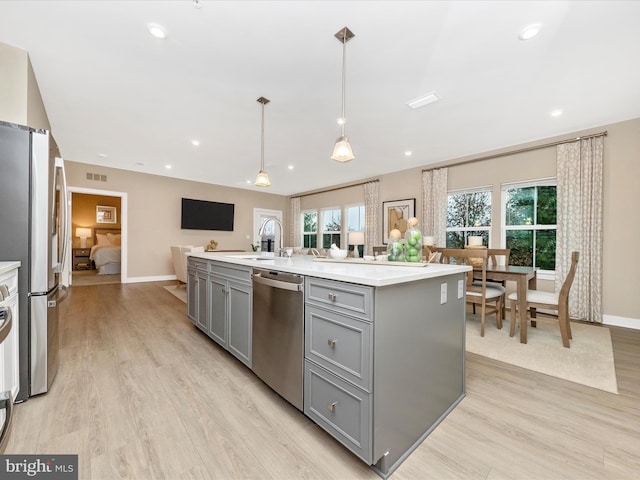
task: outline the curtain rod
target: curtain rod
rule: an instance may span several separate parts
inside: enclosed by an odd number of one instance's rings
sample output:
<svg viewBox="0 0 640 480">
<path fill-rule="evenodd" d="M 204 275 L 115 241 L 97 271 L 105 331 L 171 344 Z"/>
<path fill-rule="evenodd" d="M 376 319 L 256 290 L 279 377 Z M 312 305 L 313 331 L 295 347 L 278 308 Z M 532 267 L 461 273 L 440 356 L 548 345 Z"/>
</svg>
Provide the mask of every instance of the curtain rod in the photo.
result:
<svg viewBox="0 0 640 480">
<path fill-rule="evenodd" d="M 573 139 L 558 141 L 536 146 L 528 147 L 507 152 L 489 155 L 481 157 L 443 165 L 440 167 L 426 168 L 422 170 L 422 172 L 447 167 L 460 165 L 502 157 L 547 148 L 580 140 L 601 136 L 605 136 L 609 133 L 606 131 L 599 133 L 579 136 Z"/>
<path fill-rule="evenodd" d="M 338 190 L 355 187 L 364 185 L 370 183 L 379 182 L 379 179 L 375 179 L 367 181 L 346 185 L 325 190 L 318 191 L 299 195 L 294 195 L 290 198 L 300 198 L 308 196 L 326 193 Z"/>
</svg>

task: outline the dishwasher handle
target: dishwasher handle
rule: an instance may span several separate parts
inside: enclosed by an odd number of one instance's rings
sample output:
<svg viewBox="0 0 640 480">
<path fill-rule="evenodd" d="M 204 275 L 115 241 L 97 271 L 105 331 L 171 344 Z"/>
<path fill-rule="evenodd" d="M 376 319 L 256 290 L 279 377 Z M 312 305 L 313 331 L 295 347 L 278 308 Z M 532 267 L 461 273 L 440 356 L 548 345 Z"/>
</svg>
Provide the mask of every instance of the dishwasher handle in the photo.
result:
<svg viewBox="0 0 640 480">
<path fill-rule="evenodd" d="M 254 283 L 262 284 L 268 286 L 275 288 L 298 292 L 303 291 L 303 283 L 296 283 L 281 281 L 263 277 L 260 273 L 255 273 L 252 275 Z"/>
</svg>

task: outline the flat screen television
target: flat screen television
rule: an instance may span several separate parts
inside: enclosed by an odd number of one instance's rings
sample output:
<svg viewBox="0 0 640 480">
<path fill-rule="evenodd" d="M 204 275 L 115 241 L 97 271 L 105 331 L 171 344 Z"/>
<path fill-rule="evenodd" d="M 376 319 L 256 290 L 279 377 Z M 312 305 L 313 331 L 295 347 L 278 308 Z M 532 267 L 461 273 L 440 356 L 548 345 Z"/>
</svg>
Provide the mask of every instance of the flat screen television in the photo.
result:
<svg viewBox="0 0 640 480">
<path fill-rule="evenodd" d="M 182 198 L 181 229 L 207 230 L 228 231 L 233 231 L 234 225 L 234 204 L 216 202 L 184 198 Z"/>
</svg>

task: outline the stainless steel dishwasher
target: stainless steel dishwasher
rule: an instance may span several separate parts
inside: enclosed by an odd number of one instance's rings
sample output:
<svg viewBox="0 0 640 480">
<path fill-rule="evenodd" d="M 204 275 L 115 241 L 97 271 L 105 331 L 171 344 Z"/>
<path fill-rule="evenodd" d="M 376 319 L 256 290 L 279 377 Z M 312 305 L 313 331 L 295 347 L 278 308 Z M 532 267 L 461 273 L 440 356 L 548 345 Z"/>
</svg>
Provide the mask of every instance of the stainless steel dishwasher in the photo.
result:
<svg viewBox="0 0 640 480">
<path fill-rule="evenodd" d="M 286 400 L 300 410 L 303 411 L 303 372 L 304 350 L 304 319 L 303 276 L 293 274 L 254 268 L 253 273 L 253 321 L 252 344 L 252 369 L 255 374 Z"/>
</svg>

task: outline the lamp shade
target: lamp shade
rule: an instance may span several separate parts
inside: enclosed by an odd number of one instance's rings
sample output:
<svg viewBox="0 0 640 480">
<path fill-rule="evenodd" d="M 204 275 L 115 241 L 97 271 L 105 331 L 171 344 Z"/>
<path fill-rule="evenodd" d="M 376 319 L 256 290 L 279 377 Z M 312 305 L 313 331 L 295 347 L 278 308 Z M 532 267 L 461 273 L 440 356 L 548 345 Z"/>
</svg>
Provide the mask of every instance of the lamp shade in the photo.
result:
<svg viewBox="0 0 640 480">
<path fill-rule="evenodd" d="M 267 173 L 261 170 L 260 171 L 256 178 L 255 185 L 263 187 L 270 186 L 270 180 Z"/>
<path fill-rule="evenodd" d="M 346 162 L 351 160 L 355 158 L 350 144 L 346 136 L 340 136 L 336 141 L 331 158 L 332 159 L 341 162 Z"/>
<path fill-rule="evenodd" d="M 364 243 L 364 232 L 349 232 L 348 235 L 348 243 L 351 245 L 363 245 Z"/>
<path fill-rule="evenodd" d="M 81 241 L 81 248 L 86 248 L 86 239 L 90 237 L 91 237 L 91 228 L 77 227 L 75 233 L 77 237 L 80 237 Z"/>
</svg>

